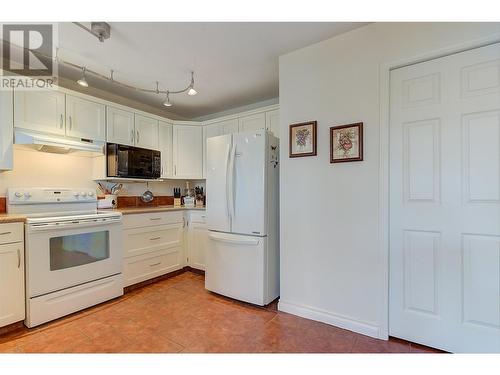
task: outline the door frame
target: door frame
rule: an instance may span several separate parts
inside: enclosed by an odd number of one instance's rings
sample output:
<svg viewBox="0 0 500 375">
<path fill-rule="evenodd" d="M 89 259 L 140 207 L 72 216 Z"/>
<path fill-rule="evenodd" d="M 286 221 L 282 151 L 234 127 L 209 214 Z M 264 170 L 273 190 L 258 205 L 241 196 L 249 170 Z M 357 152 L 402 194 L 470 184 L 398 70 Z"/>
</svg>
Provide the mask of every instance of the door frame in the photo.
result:
<svg viewBox="0 0 500 375">
<path fill-rule="evenodd" d="M 378 234 L 379 238 L 378 244 L 380 253 L 382 258 L 381 261 L 383 266 L 381 284 L 381 305 L 379 319 L 381 324 L 379 328 L 379 339 L 389 340 L 389 286 L 390 261 L 389 257 L 390 245 L 389 241 L 390 235 L 390 193 L 389 188 L 390 180 L 389 169 L 390 171 L 389 138 L 390 108 L 390 72 L 395 69 L 435 59 L 500 42 L 500 33 L 494 33 L 489 36 L 442 48 L 411 57 L 389 62 L 381 63 L 379 69 L 379 95 L 380 99 L 379 108 L 379 198 L 379 210 L 378 214 L 379 222 Z"/>
</svg>

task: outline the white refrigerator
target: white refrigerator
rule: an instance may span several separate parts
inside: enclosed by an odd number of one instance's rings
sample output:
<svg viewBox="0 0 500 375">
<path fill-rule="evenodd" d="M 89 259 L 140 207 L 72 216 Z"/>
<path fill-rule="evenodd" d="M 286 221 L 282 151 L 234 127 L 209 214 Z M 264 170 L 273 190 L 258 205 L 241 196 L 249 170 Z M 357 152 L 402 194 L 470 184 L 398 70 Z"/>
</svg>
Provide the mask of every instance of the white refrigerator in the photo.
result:
<svg viewBox="0 0 500 375">
<path fill-rule="evenodd" d="M 279 296 L 279 195 L 278 139 L 263 129 L 258 131 L 230 134 L 207 139 L 207 211 L 209 238 L 206 266 L 205 289 L 236 299 L 258 305 L 267 305 Z"/>
</svg>

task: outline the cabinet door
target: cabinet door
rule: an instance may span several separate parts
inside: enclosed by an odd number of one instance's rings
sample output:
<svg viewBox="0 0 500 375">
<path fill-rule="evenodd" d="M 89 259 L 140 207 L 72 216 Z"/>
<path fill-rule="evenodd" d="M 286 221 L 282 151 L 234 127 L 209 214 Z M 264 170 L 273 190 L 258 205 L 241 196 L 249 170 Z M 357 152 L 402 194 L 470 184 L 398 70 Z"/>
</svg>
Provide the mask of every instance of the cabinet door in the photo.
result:
<svg viewBox="0 0 500 375">
<path fill-rule="evenodd" d="M 172 142 L 173 138 L 173 125 L 167 122 L 159 121 L 159 147 L 161 154 L 161 178 L 169 178 L 173 176 L 173 146 Z"/>
<path fill-rule="evenodd" d="M 96 141 L 106 141 L 105 130 L 106 125 L 105 122 L 105 106 L 102 104 L 69 95 L 66 95 L 66 136 L 88 139 Z"/>
<path fill-rule="evenodd" d="M 239 132 L 256 131 L 254 130 L 266 129 L 266 118 L 265 113 L 259 113 L 257 114 L 239 118 Z"/>
<path fill-rule="evenodd" d="M 135 145 L 140 148 L 159 150 L 158 134 L 158 120 L 148 117 L 135 114 L 135 132 L 136 136 L 135 141 Z"/>
<path fill-rule="evenodd" d="M 279 138 L 280 134 L 279 133 L 279 110 L 272 110 L 274 111 L 270 111 L 266 112 L 266 129 L 271 132 L 272 132 L 274 136 Z"/>
<path fill-rule="evenodd" d="M 0 91 L 0 170 L 11 170 L 13 167 L 13 127 L 12 123 L 13 113 L 13 91 Z"/>
<path fill-rule="evenodd" d="M 189 263 L 191 267 L 205 271 L 206 257 L 208 245 L 208 230 L 206 224 L 196 223 L 190 223 L 188 243 L 188 249 Z"/>
<path fill-rule="evenodd" d="M 0 323 L 0 327 L 23 320 L 25 316 L 24 272 L 24 246 L 22 242 L 17 243 L 0 245 Z"/>
<path fill-rule="evenodd" d="M 233 120 L 229 120 L 223 121 L 218 123 L 220 128 L 221 128 L 221 135 L 231 134 L 234 133 L 238 133 L 239 129 L 239 120 L 237 119 L 231 119 Z"/>
<path fill-rule="evenodd" d="M 60 92 L 50 90 L 38 91 L 20 91 L 14 90 L 14 126 L 21 128 L 52 134 L 65 135 L 65 94 Z"/>
<path fill-rule="evenodd" d="M 112 143 L 116 143 L 130 146 L 134 146 L 135 136 L 134 117 L 134 113 L 108 106 L 107 109 L 107 142 Z"/>
<path fill-rule="evenodd" d="M 174 163 L 174 177 L 182 179 L 201 179 L 202 177 L 203 161 L 202 126 L 178 125 L 174 125 L 173 132 L 173 149 L 174 155 L 173 159 Z"/>
<path fill-rule="evenodd" d="M 203 127 L 203 178 L 206 178 L 206 153 L 207 147 L 206 142 L 208 138 L 218 136 L 222 134 L 222 128 L 219 123 L 213 123 L 215 124 L 210 124 Z"/>
</svg>

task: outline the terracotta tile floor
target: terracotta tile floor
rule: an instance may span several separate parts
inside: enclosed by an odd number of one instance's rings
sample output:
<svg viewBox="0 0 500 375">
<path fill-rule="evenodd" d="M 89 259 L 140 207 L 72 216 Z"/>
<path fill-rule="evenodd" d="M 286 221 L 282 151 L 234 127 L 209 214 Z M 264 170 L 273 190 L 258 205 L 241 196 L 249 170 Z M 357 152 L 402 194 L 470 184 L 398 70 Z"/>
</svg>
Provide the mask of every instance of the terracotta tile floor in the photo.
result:
<svg viewBox="0 0 500 375">
<path fill-rule="evenodd" d="M 31 353 L 126 353 L 230 352 L 234 353 L 277 352 L 378 353 L 439 352 L 433 349 L 395 339 L 384 341 L 374 339 L 331 326 L 277 311 L 275 302 L 263 309 L 216 295 L 204 290 L 204 277 L 187 271 L 178 276 L 143 287 L 114 300 L 30 330 L 23 329 L 0 337 L 0 352 Z"/>
</svg>

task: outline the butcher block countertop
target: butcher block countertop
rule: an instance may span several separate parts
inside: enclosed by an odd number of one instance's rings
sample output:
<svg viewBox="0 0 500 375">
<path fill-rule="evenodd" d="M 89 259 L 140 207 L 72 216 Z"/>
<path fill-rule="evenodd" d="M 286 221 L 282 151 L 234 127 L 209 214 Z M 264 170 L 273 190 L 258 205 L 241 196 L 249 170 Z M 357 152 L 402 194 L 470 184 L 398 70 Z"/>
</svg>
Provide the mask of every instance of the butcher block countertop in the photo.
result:
<svg viewBox="0 0 500 375">
<path fill-rule="evenodd" d="M 7 223 L 21 222 L 25 222 L 26 221 L 26 217 L 27 216 L 14 214 L 13 214 L 4 213 L 0 214 L 0 224 Z"/>
<path fill-rule="evenodd" d="M 205 211 L 206 208 L 198 206 L 196 207 L 192 207 L 176 206 L 170 205 L 168 206 L 142 207 L 132 207 L 112 209 L 100 209 L 99 212 L 104 212 L 115 211 L 120 212 L 124 215 L 130 214 L 151 213 L 157 212 L 176 211 L 194 210 Z"/>
</svg>

